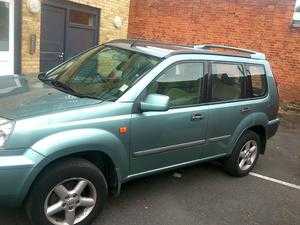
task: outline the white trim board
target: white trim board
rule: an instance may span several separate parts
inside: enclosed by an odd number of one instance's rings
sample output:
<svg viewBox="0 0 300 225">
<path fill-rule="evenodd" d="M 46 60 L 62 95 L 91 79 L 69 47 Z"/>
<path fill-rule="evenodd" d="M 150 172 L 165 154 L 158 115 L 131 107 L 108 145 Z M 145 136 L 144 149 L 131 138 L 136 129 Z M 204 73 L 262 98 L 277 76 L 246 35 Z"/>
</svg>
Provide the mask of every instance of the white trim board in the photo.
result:
<svg viewBox="0 0 300 225">
<path fill-rule="evenodd" d="M 14 72 L 14 26 L 15 23 L 14 18 L 14 0 L 0 0 L 0 2 L 4 2 L 9 4 L 9 50 L 7 51 L 0 51 L 0 75 L 6 75 L 13 74 Z"/>
</svg>

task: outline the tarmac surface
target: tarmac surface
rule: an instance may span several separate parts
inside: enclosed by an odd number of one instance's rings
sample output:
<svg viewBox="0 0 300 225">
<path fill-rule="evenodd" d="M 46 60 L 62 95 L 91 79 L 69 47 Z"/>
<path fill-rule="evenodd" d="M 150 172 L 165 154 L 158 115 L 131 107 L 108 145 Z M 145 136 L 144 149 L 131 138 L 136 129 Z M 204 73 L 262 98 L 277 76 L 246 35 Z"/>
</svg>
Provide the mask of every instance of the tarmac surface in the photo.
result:
<svg viewBox="0 0 300 225">
<path fill-rule="evenodd" d="M 248 225 L 300 225 L 300 191 L 299 187 L 300 183 L 300 115 L 288 115 L 283 118 L 279 130 L 275 136 L 269 140 L 265 155 L 261 155 L 252 175 L 241 178 L 229 177 L 218 163 L 211 162 L 135 180 L 124 185 L 120 196 L 116 198 L 110 197 L 104 211 L 92 225 L 195 225 L 231 225 L 235 224 Z M 30 225 L 23 209 L 0 209 L 0 225 Z M 257 177 L 256 174 L 264 176 L 263 178 Z M 175 172 L 180 173 L 174 177 Z"/>
</svg>

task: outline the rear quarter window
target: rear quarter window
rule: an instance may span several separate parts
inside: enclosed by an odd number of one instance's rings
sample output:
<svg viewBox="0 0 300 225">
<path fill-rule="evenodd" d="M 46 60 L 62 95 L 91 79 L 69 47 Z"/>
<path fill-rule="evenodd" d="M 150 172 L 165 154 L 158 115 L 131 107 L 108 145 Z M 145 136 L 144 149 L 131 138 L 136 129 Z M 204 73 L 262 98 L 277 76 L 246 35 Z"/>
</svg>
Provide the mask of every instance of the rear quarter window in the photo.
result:
<svg viewBox="0 0 300 225">
<path fill-rule="evenodd" d="M 245 67 L 247 79 L 249 82 L 247 93 L 248 97 L 254 98 L 257 97 L 261 97 L 265 95 L 267 91 L 267 81 L 265 69 L 263 65 L 246 65 Z"/>
</svg>

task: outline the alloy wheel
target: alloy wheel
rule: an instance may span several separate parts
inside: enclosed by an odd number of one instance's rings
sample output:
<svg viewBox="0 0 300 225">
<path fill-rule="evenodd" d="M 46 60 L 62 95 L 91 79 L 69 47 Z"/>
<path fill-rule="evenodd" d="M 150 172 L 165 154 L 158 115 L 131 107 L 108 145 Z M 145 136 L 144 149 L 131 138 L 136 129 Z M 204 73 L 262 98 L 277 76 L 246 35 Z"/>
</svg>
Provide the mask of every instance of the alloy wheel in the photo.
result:
<svg viewBox="0 0 300 225">
<path fill-rule="evenodd" d="M 239 168 L 243 171 L 247 170 L 252 166 L 255 161 L 257 155 L 257 151 L 258 147 L 257 146 L 257 142 L 253 140 L 250 140 L 245 143 L 240 152 L 239 157 L 238 164 L 239 162 Z"/>
<path fill-rule="evenodd" d="M 89 181 L 83 178 L 72 178 L 63 181 L 54 187 L 47 196 L 44 206 L 44 212 L 47 218 L 52 224 L 57 225 L 72 225 L 77 224 L 84 220 L 93 210 L 95 206 L 97 199 L 97 194 L 95 186 Z"/>
</svg>

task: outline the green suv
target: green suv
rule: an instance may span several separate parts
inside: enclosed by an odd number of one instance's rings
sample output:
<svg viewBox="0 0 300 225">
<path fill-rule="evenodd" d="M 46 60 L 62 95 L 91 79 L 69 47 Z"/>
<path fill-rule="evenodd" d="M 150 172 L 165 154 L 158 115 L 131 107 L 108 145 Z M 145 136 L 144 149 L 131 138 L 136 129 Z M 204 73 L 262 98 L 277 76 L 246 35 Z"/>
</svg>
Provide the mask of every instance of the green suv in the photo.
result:
<svg viewBox="0 0 300 225">
<path fill-rule="evenodd" d="M 275 80 L 268 62 L 263 54 L 249 50 L 217 45 L 182 46 L 156 43 L 138 40 L 115 40 L 94 48 L 74 57 L 51 70 L 36 77 L 13 75 L 0 77 L 0 201 L 1 205 L 14 207 L 24 205 L 33 225 L 89 225 L 102 209 L 109 193 L 118 195 L 122 184 L 132 179 L 172 169 L 205 161 L 218 159 L 228 173 L 234 176 L 245 176 L 252 170 L 260 154 L 264 153 L 267 139 L 275 134 L 279 125 L 278 112 L 278 94 Z"/>
</svg>

